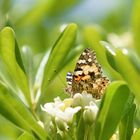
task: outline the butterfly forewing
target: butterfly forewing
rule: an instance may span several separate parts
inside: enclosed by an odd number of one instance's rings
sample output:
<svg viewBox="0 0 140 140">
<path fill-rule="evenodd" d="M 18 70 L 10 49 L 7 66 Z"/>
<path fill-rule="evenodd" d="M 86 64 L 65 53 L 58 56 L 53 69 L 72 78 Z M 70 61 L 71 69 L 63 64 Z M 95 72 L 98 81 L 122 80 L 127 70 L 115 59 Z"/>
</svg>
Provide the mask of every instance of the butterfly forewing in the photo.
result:
<svg viewBox="0 0 140 140">
<path fill-rule="evenodd" d="M 95 52 L 94 52 L 90 49 L 86 48 L 80 56 L 77 62 L 76 66 L 74 70 L 74 73 L 68 73 L 67 76 L 67 81 L 68 85 L 67 92 L 68 92 L 72 95 L 74 95 L 76 93 L 83 93 L 81 92 L 86 91 L 88 93 L 93 95 L 93 97 L 98 98 L 96 99 L 101 98 L 102 94 L 103 96 L 104 91 L 107 86 L 109 82 L 109 80 L 105 77 L 102 76 L 101 66 L 98 63 L 96 57 Z"/>
</svg>

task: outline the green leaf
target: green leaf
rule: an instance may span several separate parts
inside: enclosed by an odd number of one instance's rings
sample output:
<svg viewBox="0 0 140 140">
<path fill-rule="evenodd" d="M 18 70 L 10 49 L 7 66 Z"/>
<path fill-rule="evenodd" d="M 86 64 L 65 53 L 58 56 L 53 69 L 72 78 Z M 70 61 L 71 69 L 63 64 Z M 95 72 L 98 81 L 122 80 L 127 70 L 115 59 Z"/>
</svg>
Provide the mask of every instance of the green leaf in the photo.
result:
<svg viewBox="0 0 140 140">
<path fill-rule="evenodd" d="M 137 71 L 140 72 L 140 64 L 139 66 L 140 62 L 140 58 L 134 49 L 135 48 L 127 48 L 128 52 L 128 56 L 130 59 L 130 60 Z"/>
<path fill-rule="evenodd" d="M 130 140 L 133 133 L 133 131 L 134 125 L 133 127 L 134 123 L 134 120 L 136 108 L 136 106 L 134 103 L 129 110 L 123 117 L 120 123 L 119 128 L 119 140 Z"/>
<path fill-rule="evenodd" d="M 22 60 L 20 52 L 16 39 L 15 40 L 15 54 L 16 60 L 21 69 L 25 72 L 25 70 Z"/>
<path fill-rule="evenodd" d="M 77 55 L 78 54 L 80 54 L 83 50 L 84 46 L 82 45 L 78 45 L 80 46 L 77 46 L 69 52 L 69 53 L 66 57 L 64 61 L 62 63 L 63 68 L 74 59 Z"/>
<path fill-rule="evenodd" d="M 7 85 L 14 93 L 18 93 L 18 90 L 16 84 L 13 79 L 12 79 L 10 75 L 6 69 L 5 66 L 1 60 L 0 61 L 0 73 L 1 83 Z"/>
<path fill-rule="evenodd" d="M 92 124 L 90 125 L 85 122 L 83 118 L 83 110 L 79 111 L 76 115 L 76 124 L 78 124 L 74 127 L 76 127 L 76 139 L 79 140 L 93 140 L 94 132 L 93 134 L 94 128 L 94 124 Z"/>
<path fill-rule="evenodd" d="M 105 46 L 107 50 L 107 55 L 108 61 L 113 68 L 120 73 L 123 78 L 128 84 L 130 88 L 133 92 L 138 102 L 140 101 L 139 87 L 140 79 L 140 75 L 139 73 L 130 60 L 127 53 L 129 52 L 125 49 L 122 49 L 122 50 L 118 48 L 116 49 L 117 48 L 113 48 L 106 46 Z"/>
<path fill-rule="evenodd" d="M 6 27 L 1 31 L 0 36 L 0 53 L 3 63 L 6 65 L 7 69 L 7 70 L 12 78 L 23 93 L 29 105 L 31 106 L 31 99 L 28 84 L 28 80 L 24 72 L 21 68 L 19 64 L 20 63 L 21 65 L 21 60 L 20 55 L 17 56 L 16 52 L 18 51 L 18 53 L 19 54 L 19 50 L 17 48 L 16 42 L 15 39 L 14 32 L 11 27 Z M 18 57 L 18 61 L 17 60 Z"/>
<path fill-rule="evenodd" d="M 124 54 L 127 55 L 130 61 L 134 66 L 137 71 L 140 72 L 140 67 L 139 62 L 140 64 L 140 59 L 138 55 L 136 53 L 134 48 L 130 48 L 126 47 L 126 48 L 123 47 L 120 49 L 128 54 Z M 106 52 L 108 60 L 109 60 L 109 64 L 117 71 L 117 67 L 114 65 L 116 65 L 113 57 L 114 56 L 116 55 L 116 48 L 110 44 L 104 41 L 101 41 L 101 44 L 105 47 L 107 47 L 105 48 L 109 51 L 107 52 Z"/>
<path fill-rule="evenodd" d="M 96 53 L 97 58 L 99 62 L 103 67 L 103 68 L 105 71 L 106 72 L 107 72 L 109 78 L 114 79 L 121 79 L 120 75 L 110 67 L 106 58 L 105 50 L 102 46 L 100 42 L 102 38 L 99 31 L 98 31 L 97 27 L 91 26 L 87 27 L 84 30 L 84 36 L 85 42 L 87 46 L 87 47 L 91 47 Z"/>
<path fill-rule="evenodd" d="M 107 51 L 106 52 L 107 59 L 109 64 L 110 64 L 112 68 L 118 72 L 118 70 L 117 70 L 115 62 L 114 57 L 116 54 L 115 52 L 116 50 L 112 45 L 104 41 L 101 41 L 101 44 L 105 47 Z"/>
<path fill-rule="evenodd" d="M 77 130 L 76 134 L 77 140 L 83 140 L 84 139 L 85 131 L 85 123 L 83 119 L 82 113 L 84 112 L 81 111 L 79 112 L 78 113 L 76 117 L 77 117 L 77 124 L 78 122 Z M 82 132 L 82 133 L 81 134 L 81 132 Z"/>
<path fill-rule="evenodd" d="M 140 15 L 139 17 L 140 9 L 140 1 L 139 0 L 135 0 L 133 5 L 132 20 L 132 26 L 134 37 L 134 44 L 136 45 L 134 45 L 140 57 L 140 46 L 139 48 L 140 44 L 140 38 L 139 40 L 140 34 Z"/>
<path fill-rule="evenodd" d="M 42 93 L 45 93 L 47 89 L 48 84 L 50 81 L 51 80 L 58 74 L 63 67 L 63 61 L 64 61 L 66 56 L 67 56 L 71 49 L 74 45 L 76 34 L 77 26 L 74 24 L 69 24 L 66 28 L 61 34 L 58 39 L 55 43 L 50 53 L 49 58 L 45 67 L 44 76 L 42 86 Z"/>
<path fill-rule="evenodd" d="M 128 87 L 125 82 L 121 81 L 115 81 L 117 82 L 113 82 L 108 86 L 101 104 L 100 108 L 95 125 L 95 139 L 98 140 L 107 140 L 112 136 L 116 129 L 118 124 L 120 121 L 126 106 L 128 99 L 130 95 L 130 91 Z"/>
<path fill-rule="evenodd" d="M 136 131 L 132 136 L 131 140 L 139 140 L 140 138 L 140 129 L 136 130 Z"/>
<path fill-rule="evenodd" d="M 0 114 L 13 123 L 17 126 L 28 132 L 33 135 L 34 134 L 41 139 L 43 139 L 47 137 L 47 134 L 43 129 L 37 122 L 31 113 L 21 101 L 16 95 L 9 91 L 2 85 L 0 85 Z"/>
<path fill-rule="evenodd" d="M 16 139 L 18 140 L 38 140 L 35 138 L 31 135 L 26 132 L 25 132 Z"/>
<path fill-rule="evenodd" d="M 21 53 L 23 61 L 23 64 L 25 68 L 26 74 L 28 77 L 28 79 L 30 87 L 32 87 L 32 86 L 34 82 L 34 77 L 35 69 L 33 59 L 33 53 L 30 47 L 26 46 L 25 46 L 23 47 L 22 48 Z"/>
</svg>

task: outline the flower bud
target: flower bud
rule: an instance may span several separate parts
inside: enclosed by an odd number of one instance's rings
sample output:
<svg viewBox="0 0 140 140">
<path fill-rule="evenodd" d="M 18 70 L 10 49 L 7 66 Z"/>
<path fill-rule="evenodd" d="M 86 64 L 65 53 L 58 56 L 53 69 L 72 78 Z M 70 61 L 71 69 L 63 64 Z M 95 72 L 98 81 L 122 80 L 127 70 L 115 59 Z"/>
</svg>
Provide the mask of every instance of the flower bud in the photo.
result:
<svg viewBox="0 0 140 140">
<path fill-rule="evenodd" d="M 73 97 L 73 106 L 82 106 L 82 103 L 83 97 L 80 93 L 76 93 Z"/>
<path fill-rule="evenodd" d="M 85 106 L 85 109 L 83 113 L 83 117 L 86 123 L 90 125 L 95 121 L 98 110 L 98 108 L 96 104 L 95 103 L 91 101 L 89 106 Z"/>
<path fill-rule="evenodd" d="M 72 105 L 73 101 L 73 99 L 72 98 L 68 98 L 64 100 L 63 103 L 65 104 L 65 108 L 70 107 Z"/>
<path fill-rule="evenodd" d="M 86 106 L 88 106 L 91 101 L 95 101 L 94 100 L 91 94 L 88 94 L 87 92 L 84 92 L 80 93 L 76 93 L 73 97 L 73 106 L 81 106 L 82 108 Z"/>
<path fill-rule="evenodd" d="M 56 124 L 59 129 L 59 130 L 63 131 L 67 131 L 68 130 L 68 126 L 65 121 L 64 121 L 61 119 L 57 117 L 55 119 Z"/>
<path fill-rule="evenodd" d="M 83 117 L 85 122 L 89 125 L 92 125 L 95 120 L 96 116 L 96 112 L 94 112 L 94 111 L 90 109 L 86 109 L 83 113 Z"/>
</svg>

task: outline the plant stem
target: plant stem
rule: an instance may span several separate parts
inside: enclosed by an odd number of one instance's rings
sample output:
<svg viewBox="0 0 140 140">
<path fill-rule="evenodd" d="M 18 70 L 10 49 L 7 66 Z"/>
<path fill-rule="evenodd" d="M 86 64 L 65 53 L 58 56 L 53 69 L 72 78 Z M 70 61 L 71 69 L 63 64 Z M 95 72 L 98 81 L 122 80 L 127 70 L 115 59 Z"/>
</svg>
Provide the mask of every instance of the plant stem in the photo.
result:
<svg viewBox="0 0 140 140">
<path fill-rule="evenodd" d="M 90 126 L 88 125 L 86 125 L 85 131 L 84 140 L 90 140 L 88 139 L 89 135 Z"/>
</svg>

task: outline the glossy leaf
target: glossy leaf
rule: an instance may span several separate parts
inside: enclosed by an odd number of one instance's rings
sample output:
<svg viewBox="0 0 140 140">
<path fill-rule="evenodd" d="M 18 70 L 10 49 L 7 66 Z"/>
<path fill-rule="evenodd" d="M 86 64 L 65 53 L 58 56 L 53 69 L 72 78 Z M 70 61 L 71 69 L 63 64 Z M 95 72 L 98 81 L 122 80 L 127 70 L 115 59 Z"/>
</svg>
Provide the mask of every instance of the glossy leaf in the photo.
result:
<svg viewBox="0 0 140 140">
<path fill-rule="evenodd" d="M 18 93 L 18 88 L 17 90 L 16 84 L 6 69 L 5 66 L 1 60 L 0 62 L 0 71 L 1 83 L 6 84 L 14 93 Z"/>
<path fill-rule="evenodd" d="M 113 57 L 116 55 L 115 52 L 116 51 L 115 47 L 114 47 L 110 44 L 104 41 L 101 41 L 102 46 L 104 46 L 105 47 L 107 51 L 106 52 L 107 59 L 109 64 L 110 64 L 112 68 L 116 70 L 118 72 L 117 68 L 116 67 L 115 61 Z"/>
<path fill-rule="evenodd" d="M 132 63 L 135 69 L 139 72 L 140 72 L 140 64 L 139 66 L 140 62 L 140 58 L 136 52 L 135 49 L 131 48 L 127 48 L 128 52 L 127 56 L 131 59 L 130 60 Z"/>
<path fill-rule="evenodd" d="M 64 59 L 65 61 L 65 58 L 70 51 L 74 44 L 76 35 L 77 26 L 74 24 L 69 24 L 66 28 L 61 34 L 58 39 L 55 43 L 50 53 L 49 58 L 45 67 L 44 76 L 42 86 L 42 93 L 46 92 L 47 87 L 49 82 L 58 74 L 63 67 L 63 64 L 62 66 Z"/>
<path fill-rule="evenodd" d="M 128 84 L 130 88 L 133 92 L 138 102 L 139 101 L 140 101 L 139 87 L 140 79 L 140 75 L 139 73 L 130 60 L 127 54 L 129 52 L 125 49 L 121 49 L 123 50 L 113 48 L 113 49 L 109 47 L 105 47 L 107 48 L 107 53 L 106 51 L 107 55 L 108 61 L 113 68 L 120 73 L 123 78 Z"/>
<path fill-rule="evenodd" d="M 130 140 L 134 130 L 133 127 L 134 129 L 134 120 L 136 108 L 136 106 L 134 103 L 129 110 L 123 117 L 120 123 L 119 128 L 119 140 Z"/>
<path fill-rule="evenodd" d="M 0 111 L 1 115 L 5 117 L 7 119 L 19 127 L 28 132 L 31 134 L 37 134 L 35 135 L 41 138 L 39 139 L 43 139 L 46 138 L 46 133 L 43 129 L 37 122 L 34 118 L 33 116 L 26 107 L 21 101 L 18 97 L 11 92 L 6 89 L 3 85 L 0 85 Z"/>
<path fill-rule="evenodd" d="M 30 87 L 32 87 L 34 80 L 34 75 L 35 71 L 33 59 L 33 53 L 30 47 L 29 49 L 29 46 L 23 46 L 21 52 L 22 57 L 23 61 L 24 69 L 25 67 L 26 74 L 28 77 L 28 79 Z"/>
<path fill-rule="evenodd" d="M 15 54 L 16 60 L 21 69 L 25 72 L 24 64 L 23 64 L 20 52 L 16 39 L 15 40 Z"/>
<path fill-rule="evenodd" d="M 17 48 L 15 39 L 14 32 L 10 27 L 6 27 L 1 31 L 0 38 L 0 54 L 2 58 L 3 63 L 6 65 L 7 69 L 7 70 L 12 78 L 23 93 L 29 105 L 31 106 L 31 99 L 28 85 L 28 81 L 24 71 L 21 68 L 19 64 L 21 61 L 20 57 L 18 57 L 20 56 L 14 53 L 18 52 L 15 50 L 18 50 L 19 53 L 19 50 Z M 17 61 L 17 56 L 20 60 Z"/>
<path fill-rule="evenodd" d="M 129 97 L 130 95 L 130 91 L 128 87 L 125 82 L 121 81 L 115 81 L 117 82 L 112 82 L 108 87 L 106 91 L 105 95 L 102 101 L 99 113 L 97 117 L 97 119 L 95 125 L 95 139 L 98 140 L 107 140 L 112 136 L 120 121 Z"/>
<path fill-rule="evenodd" d="M 84 46 L 82 45 L 78 45 L 80 46 L 76 46 L 74 49 L 70 50 L 69 54 L 68 54 L 62 64 L 63 68 L 74 59 L 77 55 L 78 54 L 80 54 L 83 50 Z"/>
<path fill-rule="evenodd" d="M 100 42 L 102 38 L 99 31 L 98 31 L 97 27 L 91 26 L 87 27 L 86 27 L 84 31 L 85 42 L 87 46 L 88 47 L 90 48 L 91 47 L 96 53 L 97 58 L 99 62 L 103 67 L 103 69 L 107 72 L 105 73 L 109 73 L 108 76 L 109 77 L 112 79 L 121 79 L 120 75 L 112 69 L 108 63 L 107 58 L 106 60 L 105 50 L 102 46 Z"/>
</svg>

